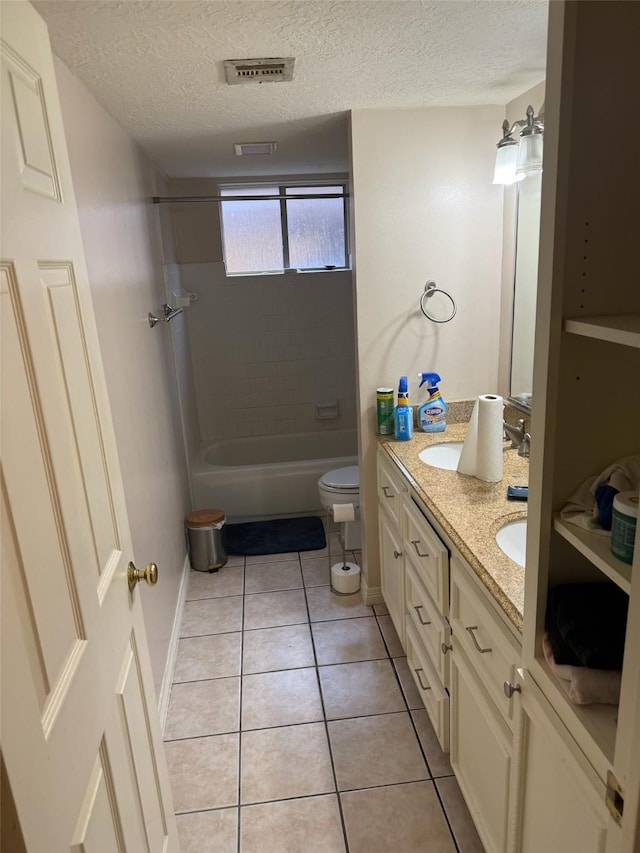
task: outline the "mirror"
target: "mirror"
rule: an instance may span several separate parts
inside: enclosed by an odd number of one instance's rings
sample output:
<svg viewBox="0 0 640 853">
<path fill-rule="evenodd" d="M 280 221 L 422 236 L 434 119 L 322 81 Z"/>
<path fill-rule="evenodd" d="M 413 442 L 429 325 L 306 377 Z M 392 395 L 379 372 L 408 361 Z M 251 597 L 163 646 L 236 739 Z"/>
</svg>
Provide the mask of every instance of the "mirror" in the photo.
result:
<svg viewBox="0 0 640 853">
<path fill-rule="evenodd" d="M 534 348 L 535 322 L 537 287 L 541 186 L 542 174 L 527 177 L 518 183 L 515 272 L 510 381 L 510 400 L 531 409 L 532 401 L 533 354 Z"/>
</svg>

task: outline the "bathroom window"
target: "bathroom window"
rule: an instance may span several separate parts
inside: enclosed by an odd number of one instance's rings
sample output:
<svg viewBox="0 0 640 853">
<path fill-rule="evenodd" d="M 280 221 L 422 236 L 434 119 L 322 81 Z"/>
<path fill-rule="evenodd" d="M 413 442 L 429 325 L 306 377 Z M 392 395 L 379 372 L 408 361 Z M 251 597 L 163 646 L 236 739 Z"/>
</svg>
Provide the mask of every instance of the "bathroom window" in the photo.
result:
<svg viewBox="0 0 640 853">
<path fill-rule="evenodd" d="M 220 201 L 224 256 L 227 275 L 251 274 L 269 272 L 283 272 L 290 269 L 306 271 L 347 268 L 346 192 L 344 184 L 290 185 L 224 185 L 219 188 L 219 196 L 233 196 L 241 200 Z M 305 196 L 293 199 L 289 196 Z"/>
</svg>

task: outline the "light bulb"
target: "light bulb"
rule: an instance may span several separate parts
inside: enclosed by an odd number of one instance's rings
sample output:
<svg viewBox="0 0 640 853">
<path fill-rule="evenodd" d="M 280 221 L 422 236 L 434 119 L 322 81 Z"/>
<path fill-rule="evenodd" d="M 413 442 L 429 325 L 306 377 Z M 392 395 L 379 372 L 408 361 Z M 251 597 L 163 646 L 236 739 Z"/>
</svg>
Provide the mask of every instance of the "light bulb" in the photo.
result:
<svg viewBox="0 0 640 853">
<path fill-rule="evenodd" d="M 521 136 L 518 151 L 516 169 L 517 180 L 521 180 L 529 175 L 539 174 L 542 170 L 543 154 L 543 133 L 534 133 Z"/>
<path fill-rule="evenodd" d="M 509 144 L 497 147 L 496 161 L 493 184 L 502 185 L 510 185 L 519 180 L 516 173 L 516 167 L 518 151 L 518 144 Z"/>
</svg>

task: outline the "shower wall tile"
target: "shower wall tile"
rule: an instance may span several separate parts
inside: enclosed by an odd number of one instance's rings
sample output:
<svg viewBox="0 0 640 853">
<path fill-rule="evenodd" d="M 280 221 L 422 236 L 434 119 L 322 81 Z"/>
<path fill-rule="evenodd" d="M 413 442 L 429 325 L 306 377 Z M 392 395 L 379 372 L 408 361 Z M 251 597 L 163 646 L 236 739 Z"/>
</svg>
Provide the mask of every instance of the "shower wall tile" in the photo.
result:
<svg viewBox="0 0 640 853">
<path fill-rule="evenodd" d="M 184 312 L 188 338 L 180 349 L 181 358 L 190 356 L 197 407 L 200 438 L 205 441 L 220 438 L 354 428 L 356 423 L 355 392 L 355 348 L 351 280 L 350 271 L 310 275 L 226 278 L 222 263 L 180 264 L 181 287 L 198 294 L 198 301 Z M 338 400 L 339 417 L 331 420 L 315 420 L 315 405 Z"/>
</svg>

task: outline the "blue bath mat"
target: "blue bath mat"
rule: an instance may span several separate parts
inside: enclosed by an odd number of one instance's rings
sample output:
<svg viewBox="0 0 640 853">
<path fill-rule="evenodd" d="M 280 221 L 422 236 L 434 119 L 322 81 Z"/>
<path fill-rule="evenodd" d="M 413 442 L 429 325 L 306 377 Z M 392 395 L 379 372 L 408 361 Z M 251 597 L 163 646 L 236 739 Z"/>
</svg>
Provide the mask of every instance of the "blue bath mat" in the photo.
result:
<svg viewBox="0 0 640 853">
<path fill-rule="evenodd" d="M 326 544 L 323 524 L 319 517 L 301 517 L 295 518 L 242 523 L 225 525 L 223 529 L 227 553 L 231 555 L 242 555 L 249 556 L 323 549 Z"/>
</svg>

